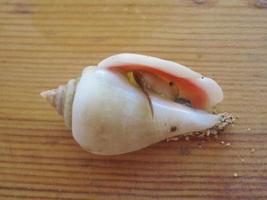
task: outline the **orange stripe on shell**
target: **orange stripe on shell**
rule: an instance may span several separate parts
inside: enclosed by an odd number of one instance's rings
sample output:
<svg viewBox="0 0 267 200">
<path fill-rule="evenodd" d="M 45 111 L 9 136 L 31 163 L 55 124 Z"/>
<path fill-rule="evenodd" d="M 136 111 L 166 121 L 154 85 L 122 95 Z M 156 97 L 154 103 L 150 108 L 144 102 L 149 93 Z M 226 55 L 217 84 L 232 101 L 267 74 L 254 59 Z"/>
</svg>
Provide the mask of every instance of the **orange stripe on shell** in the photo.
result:
<svg viewBox="0 0 267 200">
<path fill-rule="evenodd" d="M 185 98 L 191 101 L 192 107 L 200 109 L 204 109 L 207 107 L 208 101 L 208 96 L 206 92 L 202 88 L 195 84 L 190 80 L 186 78 L 175 76 L 171 74 L 158 69 L 154 68 L 150 66 L 131 64 L 124 64 L 126 65 L 110 66 L 108 68 L 113 71 L 118 71 L 122 73 L 125 73 L 133 71 L 140 71 L 150 73 L 161 77 L 166 80 L 171 81 L 178 87 L 180 91 L 180 95 L 184 98 Z"/>
</svg>

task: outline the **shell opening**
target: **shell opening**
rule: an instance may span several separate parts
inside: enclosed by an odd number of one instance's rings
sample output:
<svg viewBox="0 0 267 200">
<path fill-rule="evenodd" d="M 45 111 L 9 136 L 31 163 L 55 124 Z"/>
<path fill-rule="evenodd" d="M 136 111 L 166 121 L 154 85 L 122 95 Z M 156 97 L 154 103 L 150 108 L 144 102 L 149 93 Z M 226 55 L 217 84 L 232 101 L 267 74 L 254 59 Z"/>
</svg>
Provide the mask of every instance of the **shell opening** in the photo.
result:
<svg viewBox="0 0 267 200">
<path fill-rule="evenodd" d="M 165 79 L 157 75 L 147 73 L 138 71 L 139 78 L 141 76 L 143 77 L 138 80 L 137 81 L 135 74 L 137 72 L 128 72 L 126 75 L 130 84 L 141 89 L 142 90 L 144 90 L 155 93 L 166 99 L 168 99 L 174 102 L 185 105 L 185 106 L 192 107 L 192 105 L 191 101 L 185 98 L 180 96 L 180 92 L 178 87 L 171 81 Z M 140 85 L 140 80 L 143 83 L 141 84 Z"/>
</svg>

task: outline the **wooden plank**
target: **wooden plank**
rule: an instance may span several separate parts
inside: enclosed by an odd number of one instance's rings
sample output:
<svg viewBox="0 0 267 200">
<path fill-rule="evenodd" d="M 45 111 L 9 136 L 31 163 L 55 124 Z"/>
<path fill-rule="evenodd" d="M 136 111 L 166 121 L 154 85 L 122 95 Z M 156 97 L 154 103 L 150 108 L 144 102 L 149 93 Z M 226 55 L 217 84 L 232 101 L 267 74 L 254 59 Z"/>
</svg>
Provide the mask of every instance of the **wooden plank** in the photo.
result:
<svg viewBox="0 0 267 200">
<path fill-rule="evenodd" d="M 233 1 L 209 0 L 198 3 L 189 0 L 173 1 L 147 0 L 143 1 L 67 0 L 63 1 L 41 0 L 20 0 L 4 1 L 0 2 L 0 132 L 0 199 L 146 199 L 184 199 L 188 200 L 225 199 L 235 200 L 240 199 L 267 199 L 267 149 L 265 145 L 267 141 L 266 129 L 267 125 L 267 67 L 267 10 L 255 5 L 255 0 L 237 0 Z M 194 138 L 189 141 L 182 139 L 176 142 L 162 142 L 137 152 L 119 156 L 106 157 L 91 155 L 80 148 L 75 142 L 60 117 L 56 115 L 55 111 L 40 98 L 39 93 L 43 90 L 65 83 L 68 79 L 79 76 L 84 66 L 95 64 L 105 57 L 120 52 L 133 52 L 152 55 L 179 62 L 217 80 L 223 88 L 225 95 L 225 101 L 218 106 L 218 110 L 235 113 L 239 118 L 235 125 L 217 138 L 199 140 Z"/>
</svg>

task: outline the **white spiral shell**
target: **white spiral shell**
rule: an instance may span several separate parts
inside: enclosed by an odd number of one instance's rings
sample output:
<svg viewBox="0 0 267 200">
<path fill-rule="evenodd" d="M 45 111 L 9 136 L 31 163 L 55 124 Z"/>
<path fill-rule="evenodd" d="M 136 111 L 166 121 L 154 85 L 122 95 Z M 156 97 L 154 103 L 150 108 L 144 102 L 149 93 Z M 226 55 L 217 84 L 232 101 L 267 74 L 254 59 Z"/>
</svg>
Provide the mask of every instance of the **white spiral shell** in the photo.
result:
<svg viewBox="0 0 267 200">
<path fill-rule="evenodd" d="M 215 126 L 220 120 L 221 115 L 215 115 L 199 109 L 190 108 L 190 107 L 176 103 L 149 90 L 149 94 L 154 112 L 153 117 L 146 96 L 139 88 L 132 85 L 124 74 L 117 71 L 111 70 L 111 67 L 133 64 L 140 64 L 148 66 L 188 79 L 205 91 L 208 97 L 207 102 L 212 106 L 220 102 L 223 98 L 223 94 L 221 89 L 216 82 L 199 74 L 185 67 L 170 61 L 167 61 L 157 58 L 133 54 L 120 54 L 111 57 L 101 62 L 98 67 L 88 67 L 84 69 L 79 81 L 71 80 L 66 87 L 62 86 L 55 90 L 51 90 L 42 94 L 49 102 L 57 108 L 58 112 L 64 116 L 66 125 L 72 129 L 73 136 L 78 143 L 84 148 L 90 152 L 103 155 L 113 155 L 125 153 L 140 149 L 170 137 L 197 131 L 201 131 Z"/>
</svg>

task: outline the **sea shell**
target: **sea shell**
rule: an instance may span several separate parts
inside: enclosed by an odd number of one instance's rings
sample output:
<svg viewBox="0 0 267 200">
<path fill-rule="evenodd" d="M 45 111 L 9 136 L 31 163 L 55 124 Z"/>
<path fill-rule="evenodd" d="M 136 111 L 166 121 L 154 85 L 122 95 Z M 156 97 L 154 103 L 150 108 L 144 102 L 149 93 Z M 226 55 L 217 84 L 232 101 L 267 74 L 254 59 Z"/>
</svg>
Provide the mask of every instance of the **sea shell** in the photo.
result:
<svg viewBox="0 0 267 200">
<path fill-rule="evenodd" d="M 163 60 L 155 57 L 133 54 L 119 54 L 110 57 L 100 62 L 97 67 L 93 66 L 85 68 L 79 80 L 72 80 L 68 82 L 67 86 L 61 86 L 57 89 L 52 90 L 41 93 L 41 95 L 57 108 L 58 113 L 64 116 L 65 124 L 72 129 L 73 136 L 78 143 L 85 149 L 92 153 L 104 155 L 115 155 L 135 151 L 170 137 L 205 130 L 218 125 L 221 121 L 223 115 L 216 115 L 208 113 L 205 109 L 207 109 L 222 101 L 223 97 L 223 93 L 220 87 L 215 81 L 174 62 Z M 126 73 L 139 73 L 142 79 L 143 87 L 138 84 L 132 84 Z M 190 106 L 174 102 L 178 98 L 182 98 L 190 101 Z"/>
</svg>

